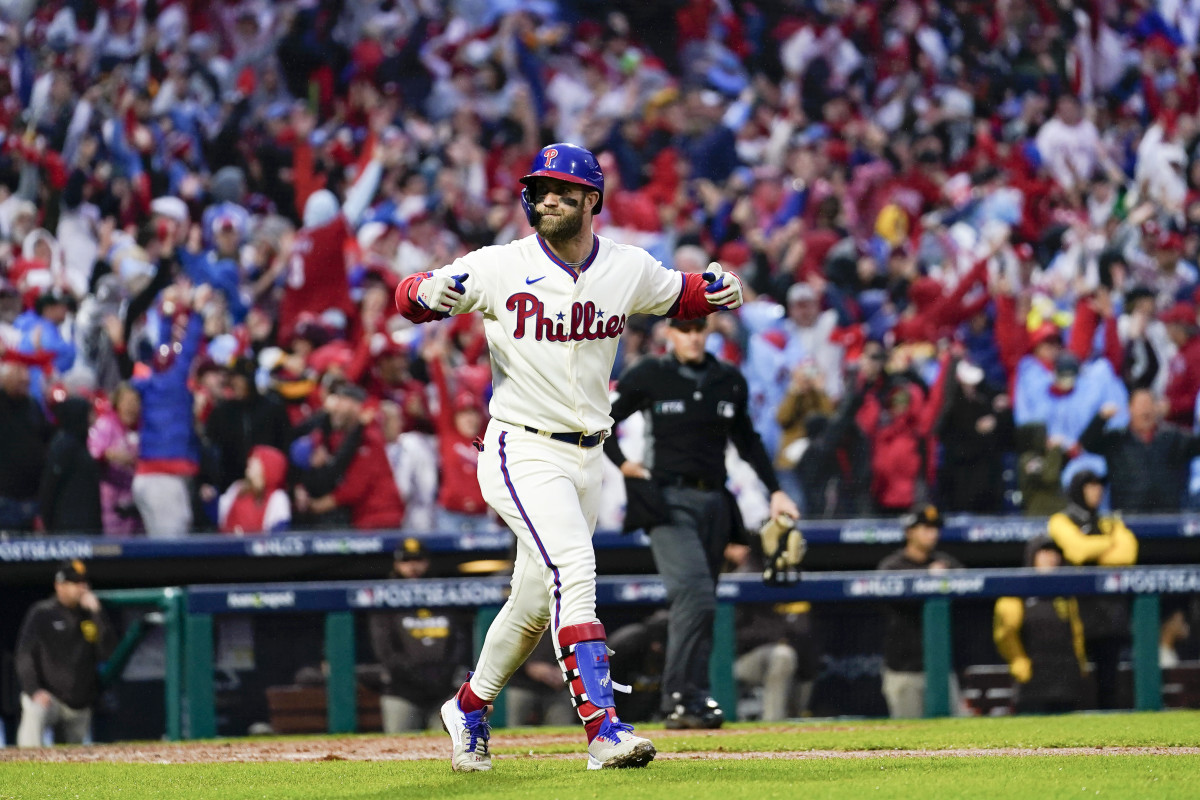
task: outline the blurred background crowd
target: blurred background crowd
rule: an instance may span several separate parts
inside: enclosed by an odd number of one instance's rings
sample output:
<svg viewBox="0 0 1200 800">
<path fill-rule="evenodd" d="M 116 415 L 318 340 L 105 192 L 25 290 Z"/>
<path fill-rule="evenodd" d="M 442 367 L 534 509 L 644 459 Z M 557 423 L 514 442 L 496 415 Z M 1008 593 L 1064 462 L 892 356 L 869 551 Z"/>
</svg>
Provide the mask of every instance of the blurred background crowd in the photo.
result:
<svg viewBox="0 0 1200 800">
<path fill-rule="evenodd" d="M 744 276 L 749 302 L 710 321 L 709 350 L 740 366 L 750 383 L 755 420 L 785 485 L 809 517 L 889 515 L 931 500 L 947 511 L 1049 513 L 1065 506 L 1064 487 L 1083 468 L 1111 476 L 1110 504 L 1124 511 L 1174 511 L 1200 503 L 1200 469 L 1191 469 L 1200 385 L 1200 77 L 1200 4 L 1186 0 L 1051 0 L 848 2 L 844 0 L 502 1 L 0 0 L 0 529 L 167 536 L 210 530 L 240 533 L 323 527 L 485 530 L 494 527 L 475 482 L 472 440 L 484 425 L 491 378 L 480 320 L 469 315 L 417 330 L 393 312 L 392 291 L 401 277 L 531 233 L 516 198 L 519 179 L 542 144 L 572 140 L 597 152 L 607 180 L 600 234 L 649 249 L 669 268 L 698 272 L 713 258 Z M 614 373 L 665 346 L 659 319 L 631 320 Z M 750 471 L 732 471 L 744 515 L 756 525 L 767 507 Z M 616 469 L 600 527 L 620 528 L 624 492 Z"/>
</svg>

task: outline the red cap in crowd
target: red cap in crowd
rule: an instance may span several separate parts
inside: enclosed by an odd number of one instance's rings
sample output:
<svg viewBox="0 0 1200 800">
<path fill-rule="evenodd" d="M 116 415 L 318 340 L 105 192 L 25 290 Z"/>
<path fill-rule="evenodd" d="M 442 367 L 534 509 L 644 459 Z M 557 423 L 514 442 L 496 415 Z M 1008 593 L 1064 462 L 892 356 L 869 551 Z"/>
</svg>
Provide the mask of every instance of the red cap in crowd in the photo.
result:
<svg viewBox="0 0 1200 800">
<path fill-rule="evenodd" d="M 1033 349 L 1044 343 L 1051 341 L 1055 341 L 1060 344 L 1062 343 L 1062 335 L 1060 329 L 1052 322 L 1043 322 L 1030 336 L 1030 348 Z"/>
<path fill-rule="evenodd" d="M 335 341 L 313 350 L 308 360 L 308 365 L 319 374 L 323 374 L 335 366 L 339 367 L 344 371 L 352 363 L 354 356 L 354 351 L 349 345 L 341 341 Z"/>
</svg>

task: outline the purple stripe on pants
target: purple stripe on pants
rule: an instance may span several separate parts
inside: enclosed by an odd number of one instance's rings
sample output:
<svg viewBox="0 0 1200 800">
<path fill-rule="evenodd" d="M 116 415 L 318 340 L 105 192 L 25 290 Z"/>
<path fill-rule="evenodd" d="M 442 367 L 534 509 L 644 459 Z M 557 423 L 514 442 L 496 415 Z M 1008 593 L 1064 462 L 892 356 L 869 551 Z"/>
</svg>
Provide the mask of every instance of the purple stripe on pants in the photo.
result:
<svg viewBox="0 0 1200 800">
<path fill-rule="evenodd" d="M 521 516 L 533 537 L 545 564 L 551 569 L 554 579 L 554 629 L 557 630 L 560 626 L 561 594 L 561 587 L 559 570 L 552 562 L 531 521 L 518 497 L 507 468 L 505 444 L 507 432 L 501 432 L 499 438 L 499 450 L 501 469 L 504 480 L 510 494 Z"/>
</svg>

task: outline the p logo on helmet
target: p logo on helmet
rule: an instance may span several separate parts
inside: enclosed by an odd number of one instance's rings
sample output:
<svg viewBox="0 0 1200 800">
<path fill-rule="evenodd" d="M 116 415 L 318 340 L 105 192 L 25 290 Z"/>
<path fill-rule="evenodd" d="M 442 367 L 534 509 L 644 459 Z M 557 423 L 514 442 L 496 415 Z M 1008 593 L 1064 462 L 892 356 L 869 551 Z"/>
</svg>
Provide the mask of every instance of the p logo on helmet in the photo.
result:
<svg viewBox="0 0 1200 800">
<path fill-rule="evenodd" d="M 552 147 L 545 149 L 542 154 L 544 161 L 544 169 L 552 169 L 554 160 L 558 155 L 558 150 Z"/>
</svg>

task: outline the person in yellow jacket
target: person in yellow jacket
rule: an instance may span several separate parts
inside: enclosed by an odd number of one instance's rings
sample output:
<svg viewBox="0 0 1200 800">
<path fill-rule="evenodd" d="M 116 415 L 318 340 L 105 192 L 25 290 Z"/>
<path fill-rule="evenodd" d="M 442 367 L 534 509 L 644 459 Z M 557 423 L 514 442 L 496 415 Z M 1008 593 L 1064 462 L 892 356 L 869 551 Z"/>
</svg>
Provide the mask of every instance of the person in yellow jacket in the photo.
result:
<svg viewBox="0 0 1200 800">
<path fill-rule="evenodd" d="M 1083 628 L 1076 599 L 1072 597 L 1001 597 L 995 603 L 993 636 L 998 651 L 1005 659 L 1015 680 L 1014 709 L 1017 713 L 1062 713 L 1078 709 L 1082 693 L 1083 678 L 1087 670 Z M 1062 553 L 1049 537 L 1041 536 L 1029 541 L 1025 553 L 1025 564 L 1041 571 L 1052 571 L 1063 564 Z"/>
<path fill-rule="evenodd" d="M 1127 566 L 1137 562 L 1138 540 L 1117 514 L 1101 516 L 1100 509 L 1106 480 L 1091 470 L 1081 470 L 1071 480 L 1068 490 L 1068 506 L 1063 511 L 1051 516 L 1048 522 L 1048 533 L 1061 550 L 1065 561 L 1075 566 Z M 1099 709 L 1118 708 L 1118 669 L 1122 650 L 1129 639 L 1130 623 L 1127 598 L 1119 597 L 1087 597 L 1078 603 L 1084 630 L 1086 651 L 1094 666 Z"/>
</svg>

